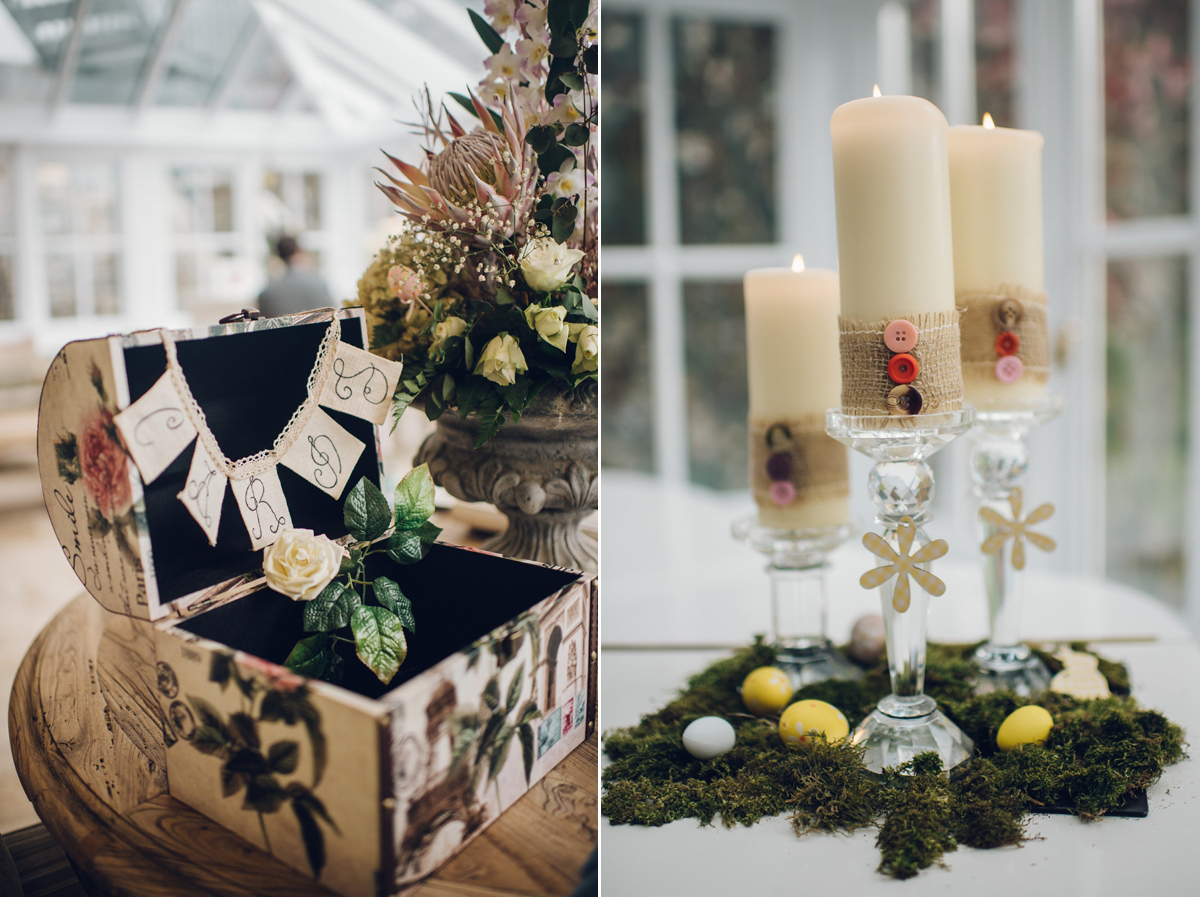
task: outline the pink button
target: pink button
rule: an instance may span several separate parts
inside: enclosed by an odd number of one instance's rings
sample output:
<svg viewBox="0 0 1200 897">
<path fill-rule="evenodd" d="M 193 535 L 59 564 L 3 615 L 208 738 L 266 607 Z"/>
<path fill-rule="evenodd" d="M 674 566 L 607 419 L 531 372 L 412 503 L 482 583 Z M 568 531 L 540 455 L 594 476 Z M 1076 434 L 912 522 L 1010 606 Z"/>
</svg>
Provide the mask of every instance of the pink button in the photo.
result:
<svg viewBox="0 0 1200 897">
<path fill-rule="evenodd" d="M 1018 356 L 1012 355 L 1000 357 L 995 366 L 995 372 L 997 377 L 1001 382 L 1008 383 L 1012 383 L 1020 379 L 1023 373 L 1023 364 Z"/>
<path fill-rule="evenodd" d="M 769 488 L 769 496 L 773 503 L 781 507 L 786 506 L 791 504 L 795 497 L 795 488 L 790 481 L 783 480 L 772 482 Z"/>
<path fill-rule="evenodd" d="M 897 319 L 888 324 L 884 331 L 884 343 L 892 352 L 910 352 L 918 341 L 919 333 L 916 327 L 907 320 Z"/>
</svg>

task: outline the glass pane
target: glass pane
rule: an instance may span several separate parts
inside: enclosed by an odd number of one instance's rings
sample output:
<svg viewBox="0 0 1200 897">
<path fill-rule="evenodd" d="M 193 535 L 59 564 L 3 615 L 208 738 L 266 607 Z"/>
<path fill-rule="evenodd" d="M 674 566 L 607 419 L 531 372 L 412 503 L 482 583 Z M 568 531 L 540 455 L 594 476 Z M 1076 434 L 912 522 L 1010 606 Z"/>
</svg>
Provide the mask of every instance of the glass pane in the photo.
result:
<svg viewBox="0 0 1200 897">
<path fill-rule="evenodd" d="M 178 252 L 175 257 L 176 281 L 176 291 L 178 307 L 186 309 L 194 306 L 197 301 L 198 286 L 197 279 L 196 260 L 194 254 L 187 252 Z"/>
<path fill-rule="evenodd" d="M 703 485 L 722 489 L 743 488 L 748 484 L 747 416 L 748 412 L 745 329 L 742 281 L 725 283 L 684 283 L 685 320 L 685 359 L 687 384 L 689 461 L 692 480 Z"/>
<path fill-rule="evenodd" d="M 1015 88 L 1017 58 L 1016 41 L 1016 0 L 974 0 L 975 38 L 976 107 L 980 116 L 988 111 L 998 127 L 1016 127 Z"/>
<path fill-rule="evenodd" d="M 118 232 L 118 169 L 115 163 L 85 164 L 73 166 L 73 184 L 75 195 L 73 199 L 82 214 L 82 220 L 77 222 L 77 232 L 96 234 L 110 234 Z"/>
<path fill-rule="evenodd" d="M 601 67 L 604 126 L 601 130 L 604 200 L 602 240 L 607 245 L 646 243 L 645 150 L 642 59 L 642 19 L 638 15 L 606 12 L 604 17 Z"/>
<path fill-rule="evenodd" d="M 307 172 L 303 174 L 304 202 L 304 225 L 306 230 L 319 230 L 321 226 L 322 215 L 321 202 L 321 177 L 319 173 Z"/>
<path fill-rule="evenodd" d="M 95 255 L 93 270 L 94 312 L 98 315 L 112 315 L 119 314 L 121 309 L 119 273 L 119 256 L 113 252 Z"/>
<path fill-rule="evenodd" d="M 676 19 L 673 29 L 673 51 L 677 138 L 676 149 L 680 199 L 680 238 L 684 244 L 774 242 L 776 238 L 775 33 L 771 26 L 742 25 L 698 19 Z"/>
<path fill-rule="evenodd" d="M 940 105 L 941 62 L 940 39 L 940 0 L 915 0 L 911 4 L 910 14 L 912 75 L 912 86 L 913 94 L 929 100 L 936 105 Z"/>
<path fill-rule="evenodd" d="M 212 191 L 212 231 L 217 232 L 233 232 L 233 189 L 231 179 L 228 173 L 220 173 L 216 176 Z"/>
<path fill-rule="evenodd" d="M 134 92 L 159 29 L 165 26 L 170 0 L 140 0 L 136 4 L 124 0 L 94 0 L 85 18 L 77 72 L 71 90 L 70 101 L 77 103 L 124 104 L 132 101 Z"/>
<path fill-rule="evenodd" d="M 37 178 L 43 229 L 46 234 L 68 234 L 72 232 L 71 211 L 71 184 L 70 169 L 65 163 L 45 162 L 39 166 Z"/>
<path fill-rule="evenodd" d="M 1104 0 L 1106 156 L 1107 211 L 1110 220 L 1185 213 L 1189 212 L 1188 133 L 1190 125 L 1188 98 L 1191 79 L 1188 39 L 1189 29 L 1188 0 Z"/>
<path fill-rule="evenodd" d="M 231 86 L 228 104 L 231 108 L 266 109 L 274 108 L 291 81 L 291 71 L 275 47 L 274 42 L 260 32 L 250 49 L 249 65 L 244 66 L 239 81 Z"/>
<path fill-rule="evenodd" d="M 1112 261 L 1108 267 L 1107 324 L 1107 573 L 1115 579 L 1135 585 L 1178 605 L 1181 601 L 1184 570 L 1183 532 L 1187 458 L 1188 354 L 1187 266 L 1184 257 Z"/>
<path fill-rule="evenodd" d="M 47 282 L 50 304 L 50 313 L 52 317 L 73 317 L 78 313 L 77 302 L 74 257 L 65 254 L 54 253 L 47 255 Z"/>
<path fill-rule="evenodd" d="M 16 306 L 14 293 L 13 272 L 13 261 L 11 257 L 6 255 L 0 255 L 0 320 L 14 320 L 16 316 Z"/>
<path fill-rule="evenodd" d="M 201 3 L 191 3 L 185 10 L 177 37 L 169 52 L 163 81 L 155 101 L 160 105 L 189 106 L 202 105 L 208 101 L 225 66 L 230 63 L 230 55 L 242 39 L 243 29 L 254 24 L 246 0 L 206 0 Z"/>
<path fill-rule="evenodd" d="M 648 292 L 645 284 L 604 282 L 602 286 L 604 346 L 601 372 L 604 410 L 602 416 L 602 462 L 604 466 L 650 472 L 654 472 L 654 436 L 653 432 L 654 406 L 651 376 Z"/>
<path fill-rule="evenodd" d="M 15 186 L 11 154 L 0 149 L 0 236 L 7 236 L 15 233 L 16 215 L 15 204 Z"/>
</svg>

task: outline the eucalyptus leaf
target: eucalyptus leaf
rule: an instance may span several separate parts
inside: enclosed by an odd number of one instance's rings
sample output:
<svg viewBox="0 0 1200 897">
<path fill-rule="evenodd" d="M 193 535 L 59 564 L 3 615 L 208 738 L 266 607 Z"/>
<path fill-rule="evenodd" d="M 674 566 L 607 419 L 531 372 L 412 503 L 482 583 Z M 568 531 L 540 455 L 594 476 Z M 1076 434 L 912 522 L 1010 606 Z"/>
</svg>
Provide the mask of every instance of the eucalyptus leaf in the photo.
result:
<svg viewBox="0 0 1200 897">
<path fill-rule="evenodd" d="M 434 510 L 434 482 L 427 464 L 422 464 L 407 473 L 396 487 L 395 494 L 395 522 L 397 530 L 407 530 L 416 529 L 430 517 Z"/>
<path fill-rule="evenodd" d="M 565 163 L 575 158 L 571 150 L 555 142 L 543 152 L 538 154 L 538 165 L 540 173 L 546 176 L 559 171 Z"/>
<path fill-rule="evenodd" d="M 568 146 L 582 146 L 588 143 L 590 136 L 590 132 L 587 126 L 579 123 L 571 123 L 565 130 L 561 141 Z"/>
<path fill-rule="evenodd" d="M 284 662 L 284 666 L 300 675 L 312 678 L 318 678 L 324 673 L 329 663 L 332 652 L 328 646 L 328 637 L 323 631 L 315 635 L 298 641 Z"/>
<path fill-rule="evenodd" d="M 400 619 L 387 608 L 376 606 L 360 606 L 351 617 L 351 626 L 355 639 L 357 656 L 385 684 L 389 683 L 396 674 L 407 653 L 407 646 Z"/>
<path fill-rule="evenodd" d="M 386 577 L 381 576 L 376 579 L 373 585 L 376 597 L 382 606 L 393 612 L 399 619 L 404 628 L 411 632 L 415 632 L 415 622 L 410 599 L 404 595 L 398 584 Z"/>
<path fill-rule="evenodd" d="M 529 129 L 525 137 L 525 142 L 539 155 L 547 151 L 556 141 L 556 134 L 554 128 L 548 125 L 539 125 Z"/>
<path fill-rule="evenodd" d="M 344 521 L 347 528 L 356 540 L 363 541 L 374 540 L 385 533 L 391 521 L 391 513 L 386 499 L 375 484 L 366 477 L 362 477 L 347 496 L 344 507 Z"/>
</svg>

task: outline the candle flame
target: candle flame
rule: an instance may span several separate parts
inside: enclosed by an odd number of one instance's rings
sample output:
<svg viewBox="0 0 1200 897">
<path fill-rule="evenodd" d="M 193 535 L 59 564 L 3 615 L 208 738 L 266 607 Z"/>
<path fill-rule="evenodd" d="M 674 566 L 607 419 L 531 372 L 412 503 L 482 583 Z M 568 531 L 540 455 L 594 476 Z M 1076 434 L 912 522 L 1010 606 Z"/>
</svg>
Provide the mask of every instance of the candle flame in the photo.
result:
<svg viewBox="0 0 1200 897">
<path fill-rule="evenodd" d="M 797 253 L 794 257 L 792 265 L 792 271 L 797 273 L 805 271 L 805 264 L 801 254 Z"/>
<path fill-rule="evenodd" d="M 876 83 L 873 88 L 872 97 L 879 97 L 882 95 L 878 84 Z"/>
<path fill-rule="evenodd" d="M 994 129 L 995 127 L 994 121 L 989 112 L 985 112 L 982 121 L 982 126 L 986 129 Z"/>
</svg>

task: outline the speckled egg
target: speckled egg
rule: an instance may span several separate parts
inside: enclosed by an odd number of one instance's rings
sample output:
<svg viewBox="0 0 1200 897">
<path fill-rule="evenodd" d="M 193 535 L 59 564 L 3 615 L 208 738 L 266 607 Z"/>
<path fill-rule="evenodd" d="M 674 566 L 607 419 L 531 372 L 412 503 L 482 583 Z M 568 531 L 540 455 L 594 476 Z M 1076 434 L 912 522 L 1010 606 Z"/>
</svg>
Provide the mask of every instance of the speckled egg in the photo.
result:
<svg viewBox="0 0 1200 897">
<path fill-rule="evenodd" d="M 708 760 L 725 753 L 734 747 L 737 738 L 733 726 L 723 718 L 715 716 L 697 718 L 685 728 L 682 735 L 683 746 L 696 759 Z"/>
<path fill-rule="evenodd" d="M 879 661 L 885 650 L 885 626 L 881 614 L 871 613 L 860 617 L 855 623 L 851 631 L 848 652 L 851 657 L 865 665 L 872 665 Z"/>
<path fill-rule="evenodd" d="M 756 715 L 768 715 L 777 713 L 787 706 L 793 692 L 792 683 L 785 672 L 775 667 L 761 667 L 752 671 L 744 680 L 741 689 L 741 696 L 748 711 Z"/>
<path fill-rule="evenodd" d="M 1044 743 L 1054 723 L 1051 714 L 1041 706 L 1028 705 L 1019 708 L 1011 713 L 1002 723 L 996 734 L 997 746 L 1004 751 L 1008 751 L 1018 746 L 1033 743 Z"/>
<path fill-rule="evenodd" d="M 807 742 L 815 735 L 822 734 L 828 742 L 833 743 L 843 740 L 849 733 L 849 724 L 844 714 L 831 704 L 816 699 L 809 699 L 793 703 L 783 711 L 779 724 L 779 734 L 786 746 L 795 747 Z"/>
</svg>

